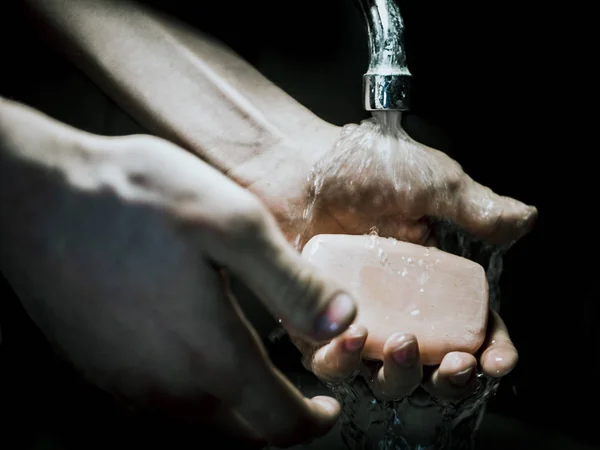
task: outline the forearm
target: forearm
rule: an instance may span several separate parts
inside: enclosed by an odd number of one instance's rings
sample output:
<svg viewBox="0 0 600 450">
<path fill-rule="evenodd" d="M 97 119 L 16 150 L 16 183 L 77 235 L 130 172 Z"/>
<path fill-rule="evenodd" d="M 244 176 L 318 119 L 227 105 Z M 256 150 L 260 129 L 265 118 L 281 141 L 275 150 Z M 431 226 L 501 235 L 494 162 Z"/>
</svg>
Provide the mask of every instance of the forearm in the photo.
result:
<svg viewBox="0 0 600 450">
<path fill-rule="evenodd" d="M 212 164 L 225 171 L 237 166 L 270 149 L 276 148 L 281 141 L 320 132 L 326 125 L 230 50 L 200 33 L 132 2 L 103 0 L 27 0 L 33 11 L 65 47 L 75 63 L 129 113 L 152 132 L 193 151 Z"/>
</svg>

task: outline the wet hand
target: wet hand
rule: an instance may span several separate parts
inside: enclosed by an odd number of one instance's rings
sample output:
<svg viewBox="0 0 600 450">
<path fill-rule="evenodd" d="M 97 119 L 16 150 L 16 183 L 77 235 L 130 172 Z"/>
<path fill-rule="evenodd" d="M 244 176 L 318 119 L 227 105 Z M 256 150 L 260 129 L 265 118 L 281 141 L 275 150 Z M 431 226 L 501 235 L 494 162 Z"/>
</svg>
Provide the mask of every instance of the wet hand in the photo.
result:
<svg viewBox="0 0 600 450">
<path fill-rule="evenodd" d="M 319 276 L 284 239 L 270 215 L 255 197 L 192 155 L 160 139 L 143 136 L 107 138 L 80 133 L 16 105 L 17 125 L 7 148 L 2 150 L 3 213 L 0 221 L 2 236 L 1 269 L 19 296 L 26 309 L 56 350 L 90 381 L 118 397 L 146 409 L 157 410 L 191 421 L 215 421 L 215 431 L 224 427 L 246 439 L 287 446 L 324 434 L 335 424 L 340 404 L 328 397 L 306 399 L 273 367 L 256 335 L 227 289 L 222 276 L 224 269 L 242 279 L 277 317 L 281 317 L 289 328 L 306 337 L 319 340 L 330 339 L 344 330 L 354 318 L 355 306 L 336 284 Z"/>
<path fill-rule="evenodd" d="M 435 368 L 431 374 L 425 381 L 424 388 L 434 396 L 442 400 L 453 401 L 459 400 L 473 393 L 477 386 L 475 379 L 477 371 L 490 378 L 501 378 L 510 373 L 515 367 L 518 361 L 518 353 L 510 338 L 508 331 L 501 317 L 495 311 L 490 311 L 486 341 L 476 356 L 461 352 L 453 352 L 446 355 L 439 367 Z"/>
<path fill-rule="evenodd" d="M 443 153 L 414 141 L 391 116 L 380 122 L 367 120 L 360 125 L 349 125 L 343 128 L 336 148 L 321 159 L 317 165 L 309 191 L 313 202 L 313 234 L 335 233 L 366 234 L 374 225 L 382 236 L 422 244 L 429 237 L 428 217 L 448 219 L 480 238 L 493 243 L 506 243 L 516 240 L 529 230 L 537 214 L 536 209 L 511 198 L 500 196 L 470 178 L 456 162 Z"/>
<path fill-rule="evenodd" d="M 260 162 L 252 160 L 228 174 L 257 194 L 277 218 L 282 229 L 291 242 L 300 237 L 296 243 L 300 248 L 315 234 L 367 234 L 372 227 L 376 227 L 382 237 L 390 237 L 415 243 L 425 243 L 430 234 L 429 217 L 448 219 L 489 243 L 505 244 L 518 239 L 529 231 L 537 215 L 537 210 L 514 199 L 498 195 L 470 178 L 456 162 L 443 153 L 413 140 L 397 123 L 390 119 L 385 125 L 372 120 L 365 121 L 359 125 L 351 124 L 342 128 L 322 126 L 311 131 L 304 142 L 282 142 L 280 151 L 261 155 Z"/>
<path fill-rule="evenodd" d="M 333 384 L 346 382 L 357 376 L 362 376 L 371 388 L 375 397 L 380 400 L 387 401 L 399 400 L 409 395 L 420 385 L 433 396 L 444 401 L 458 401 L 472 394 L 477 387 L 476 376 L 478 371 L 491 378 L 501 378 L 514 369 L 518 359 L 518 353 L 510 338 L 504 323 L 497 313 L 491 310 L 486 341 L 476 356 L 461 352 L 449 352 L 438 367 L 423 367 L 419 357 L 418 339 L 413 335 L 399 332 L 389 337 L 385 344 L 383 361 L 363 360 L 362 351 L 368 332 L 364 327 L 353 325 L 344 333 L 323 346 L 315 348 L 306 343 L 296 341 L 304 356 L 305 365 L 322 380 Z"/>
</svg>

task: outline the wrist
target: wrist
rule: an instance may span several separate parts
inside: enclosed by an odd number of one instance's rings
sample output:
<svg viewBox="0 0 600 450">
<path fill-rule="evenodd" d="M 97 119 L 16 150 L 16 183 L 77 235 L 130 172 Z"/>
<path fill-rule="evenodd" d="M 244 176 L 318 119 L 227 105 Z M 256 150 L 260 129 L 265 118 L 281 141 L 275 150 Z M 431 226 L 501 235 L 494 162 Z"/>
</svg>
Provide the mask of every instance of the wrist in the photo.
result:
<svg viewBox="0 0 600 450">
<path fill-rule="evenodd" d="M 315 116 L 315 120 L 308 122 L 296 122 L 295 127 L 288 127 L 288 133 L 282 136 L 275 142 L 263 147 L 251 157 L 237 165 L 229 165 L 225 173 L 239 184 L 245 187 L 250 187 L 262 178 L 272 178 L 275 173 L 278 177 L 288 181 L 302 177 L 296 181 L 303 182 L 318 161 L 333 150 L 338 142 L 341 128 L 330 124 L 319 119 Z"/>
</svg>

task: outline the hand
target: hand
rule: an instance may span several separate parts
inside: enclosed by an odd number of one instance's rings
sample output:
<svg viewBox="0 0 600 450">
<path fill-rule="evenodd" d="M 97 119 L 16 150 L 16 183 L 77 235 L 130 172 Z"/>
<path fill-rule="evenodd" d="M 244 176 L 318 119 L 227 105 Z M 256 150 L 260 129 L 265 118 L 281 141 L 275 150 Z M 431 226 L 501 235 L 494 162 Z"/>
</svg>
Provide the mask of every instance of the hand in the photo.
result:
<svg viewBox="0 0 600 450">
<path fill-rule="evenodd" d="M 391 124 L 391 130 L 383 134 L 379 124 L 368 121 L 358 125 L 351 125 L 342 130 L 321 125 L 315 139 L 308 138 L 303 145 L 289 144 L 289 161 L 263 155 L 262 166 L 249 163 L 230 173 L 263 198 L 279 220 L 281 226 L 290 241 L 300 236 L 299 247 L 316 234 L 329 233 L 364 234 L 372 227 L 377 227 L 381 235 L 415 243 L 433 243 L 427 219 L 432 216 L 449 219 L 481 238 L 494 243 L 508 243 L 524 235 L 531 227 L 537 215 L 537 210 L 513 199 L 499 196 L 466 175 L 457 163 L 444 154 L 414 141 L 396 124 Z M 383 365 L 376 366 L 375 373 L 363 372 L 380 398 L 403 398 L 424 381 L 424 387 L 437 397 L 457 400 L 471 393 L 475 386 L 474 377 L 478 362 L 473 355 L 457 352 L 449 353 L 440 365 L 423 380 L 416 338 L 399 332 L 386 343 Z M 352 326 L 344 334 L 321 348 L 294 337 L 296 343 L 304 354 L 307 366 L 323 379 L 334 382 L 357 374 L 362 360 L 361 353 L 368 331 L 361 326 Z M 502 377 L 516 366 L 518 354 L 500 317 L 491 312 L 487 340 L 479 357 L 479 364 L 484 374 L 493 377 Z"/>
<path fill-rule="evenodd" d="M 516 240 L 528 232 L 537 216 L 537 210 L 511 198 L 500 196 L 471 179 L 456 162 L 443 153 L 423 145 L 410 138 L 398 124 L 389 124 L 391 131 L 384 132 L 378 123 L 366 121 L 359 125 L 348 125 L 342 129 L 321 123 L 305 127 L 307 135 L 302 141 L 283 141 L 277 150 L 263 153 L 257 161 L 252 160 L 230 171 L 232 177 L 261 197 L 278 220 L 288 239 L 293 240 L 300 236 L 299 247 L 316 234 L 365 234 L 375 226 L 381 236 L 416 243 L 425 243 L 430 233 L 428 219 L 432 217 L 448 219 L 484 240 L 492 243 L 503 244 Z"/>
<path fill-rule="evenodd" d="M 307 400 L 271 365 L 259 340 L 241 314 L 235 299 L 226 291 L 220 267 L 240 277 L 288 327 L 311 339 L 330 339 L 344 330 L 354 319 L 355 304 L 338 286 L 315 273 L 286 242 L 269 214 L 255 197 L 192 155 L 160 139 L 143 136 L 105 138 L 77 132 L 18 105 L 1 102 L 0 135 L 4 137 L 0 155 L 2 195 L 0 267 L 20 297 L 26 309 L 55 348 L 89 380 L 117 396 L 151 409 L 157 408 L 187 419 L 216 421 L 215 430 L 223 425 L 246 438 L 287 446 L 326 433 L 334 423 L 340 409 L 336 401 L 325 396 Z"/>
<path fill-rule="evenodd" d="M 359 374 L 363 377 L 377 398 L 384 401 L 399 400 L 411 394 L 420 385 L 433 396 L 441 400 L 452 401 L 460 400 L 473 393 L 476 387 L 476 371 L 479 366 L 483 374 L 491 378 L 501 378 L 513 370 L 518 360 L 518 353 L 511 340 L 503 321 L 497 313 L 490 311 L 487 338 L 478 354 L 478 360 L 471 354 L 460 352 L 451 352 L 446 355 L 439 366 L 428 370 L 424 378 L 424 371 L 419 358 L 418 342 L 414 335 L 399 332 L 392 335 L 385 343 L 383 362 L 363 361 L 362 351 L 368 332 L 365 327 L 353 325 L 344 333 L 322 347 L 314 347 L 300 339 L 294 339 L 303 354 L 306 367 L 324 381 L 335 384 L 346 381 Z"/>
<path fill-rule="evenodd" d="M 308 369 L 313 371 L 319 378 L 332 384 L 349 381 L 355 376 L 361 376 L 370 389 L 370 393 L 380 401 L 395 401 L 394 412 L 398 422 L 395 432 L 400 434 L 411 443 L 428 446 L 437 443 L 442 430 L 455 426 L 448 422 L 448 413 L 452 414 L 453 408 L 444 402 L 455 402 L 466 398 L 467 404 L 466 409 L 461 409 L 461 414 L 468 413 L 470 406 L 477 403 L 476 397 L 467 398 L 482 383 L 476 382 L 475 371 L 477 367 L 489 378 L 500 378 L 509 373 L 517 363 L 518 354 L 500 317 L 494 312 L 490 312 L 487 338 L 476 356 L 459 352 L 452 352 L 446 355 L 439 367 L 422 367 L 419 358 L 417 342 L 414 336 L 398 333 L 390 337 L 386 344 L 383 362 L 367 361 L 361 358 L 362 344 L 366 336 L 366 330 L 360 330 L 353 326 L 342 335 L 323 347 L 317 348 L 299 345 L 305 356 L 304 363 Z M 368 395 L 346 405 L 346 413 L 351 415 L 354 425 L 365 432 L 374 425 L 372 399 L 363 389 L 358 390 Z M 479 410 L 474 409 L 468 414 L 475 413 Z"/>
</svg>

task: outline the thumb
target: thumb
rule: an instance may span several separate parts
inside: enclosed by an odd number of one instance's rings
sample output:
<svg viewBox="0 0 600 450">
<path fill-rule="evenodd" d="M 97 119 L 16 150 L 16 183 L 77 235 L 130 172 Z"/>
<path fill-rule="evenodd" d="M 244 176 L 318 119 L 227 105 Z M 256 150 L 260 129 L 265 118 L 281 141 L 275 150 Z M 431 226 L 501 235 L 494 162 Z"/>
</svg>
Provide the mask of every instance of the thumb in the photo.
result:
<svg viewBox="0 0 600 450">
<path fill-rule="evenodd" d="M 537 217 L 537 208 L 529 206 L 512 198 L 498 195 L 488 188 L 474 181 L 470 177 L 466 177 L 466 181 L 462 184 L 454 201 L 444 202 L 440 212 L 442 216 L 451 220 L 459 226 L 479 237 L 493 244 L 507 244 L 515 241 L 530 231 Z"/>
<path fill-rule="evenodd" d="M 300 254 L 288 243 L 272 217 L 264 208 L 260 208 L 260 215 L 256 209 L 250 214 L 245 214 L 243 246 L 239 237 L 223 248 L 208 255 L 226 267 L 242 281 L 288 329 L 310 339 L 320 341 L 328 340 L 342 333 L 353 322 L 356 315 L 356 307 L 353 298 L 334 282 L 322 276 L 311 263 L 301 258 Z"/>
</svg>

